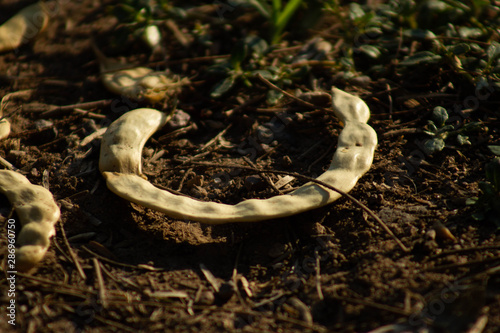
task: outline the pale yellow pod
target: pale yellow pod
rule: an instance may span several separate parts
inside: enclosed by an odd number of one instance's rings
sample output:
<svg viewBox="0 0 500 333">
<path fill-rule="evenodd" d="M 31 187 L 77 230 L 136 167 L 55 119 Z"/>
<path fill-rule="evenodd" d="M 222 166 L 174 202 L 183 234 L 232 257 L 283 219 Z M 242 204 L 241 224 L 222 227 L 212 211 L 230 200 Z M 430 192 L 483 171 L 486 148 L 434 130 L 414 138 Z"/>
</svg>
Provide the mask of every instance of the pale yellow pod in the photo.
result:
<svg viewBox="0 0 500 333">
<path fill-rule="evenodd" d="M 151 135 L 165 125 L 169 118 L 166 114 L 150 108 L 141 108 L 126 113 L 119 118 L 110 125 L 103 136 L 101 146 L 99 162 L 99 170 L 102 172 L 107 171 L 123 173 L 130 173 L 142 176 L 142 165 L 141 161 L 142 153 L 142 149 L 145 143 Z"/>
<path fill-rule="evenodd" d="M 35 267 L 43 258 L 50 245 L 50 238 L 55 235 L 55 224 L 58 220 L 60 216 L 60 210 L 52 195 L 48 190 L 41 186 L 31 184 L 27 178 L 17 172 L 6 170 L 0 170 L 0 193 L 4 194 L 10 202 L 17 214 L 21 223 L 21 229 L 17 234 L 16 245 L 17 243 L 15 269 L 8 268 L 9 270 L 28 271 Z"/>
<path fill-rule="evenodd" d="M 49 20 L 48 12 L 46 7 L 42 2 L 38 2 L 25 8 L 0 26 L 0 53 L 18 48 L 21 45 L 30 41 L 46 28 Z"/>
<path fill-rule="evenodd" d="M 100 170 L 106 180 L 108 188 L 116 194 L 132 202 L 164 213 L 175 218 L 192 220 L 212 224 L 219 224 L 233 222 L 252 222 L 289 216 L 327 205 L 341 197 L 339 193 L 312 183 L 306 184 L 289 194 L 276 196 L 266 199 L 249 199 L 233 205 L 202 201 L 179 195 L 157 188 L 141 176 L 140 159 L 142 148 L 148 137 L 158 128 L 162 126 L 160 121 L 145 122 L 143 111 L 139 109 L 127 113 L 110 126 L 112 130 L 102 144 L 101 150 L 107 151 L 109 142 L 113 142 L 113 150 L 121 154 L 101 154 Z M 369 109 L 361 99 L 333 87 L 332 92 L 333 97 L 332 102 L 335 114 L 345 125 L 338 139 L 338 146 L 328 170 L 316 178 L 344 192 L 349 192 L 355 185 L 360 177 L 368 171 L 372 163 L 377 141 L 377 134 L 367 123 L 369 116 Z M 148 109 L 149 119 L 163 119 L 160 111 Z M 121 119 L 125 117 L 125 122 Z"/>
<path fill-rule="evenodd" d="M 100 64 L 101 78 L 104 86 L 111 92 L 138 101 L 144 100 L 153 104 L 166 100 L 177 95 L 180 91 L 182 86 L 188 84 L 189 80 L 186 78 L 169 77 L 164 71 L 155 71 L 146 67 L 135 67 L 128 64 L 122 64 L 108 58 L 93 44 L 92 46 Z"/>
<path fill-rule="evenodd" d="M 1 119 L 0 122 L 0 140 L 1 140 L 8 137 L 10 133 L 11 127 L 11 126 L 10 122 L 6 119 Z"/>
</svg>

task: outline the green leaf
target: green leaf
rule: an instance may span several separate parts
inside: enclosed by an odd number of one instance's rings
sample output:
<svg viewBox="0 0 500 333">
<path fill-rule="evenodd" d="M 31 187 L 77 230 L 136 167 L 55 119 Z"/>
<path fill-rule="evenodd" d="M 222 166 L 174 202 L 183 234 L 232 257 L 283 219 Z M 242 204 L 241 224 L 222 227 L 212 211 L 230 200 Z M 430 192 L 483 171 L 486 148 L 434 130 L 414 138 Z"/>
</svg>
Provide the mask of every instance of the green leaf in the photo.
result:
<svg viewBox="0 0 500 333">
<path fill-rule="evenodd" d="M 268 80 L 273 80 L 274 78 L 273 74 L 270 71 L 266 70 L 256 70 L 251 72 L 252 76 L 256 76 L 255 77 L 259 74 L 264 78 Z"/>
<path fill-rule="evenodd" d="M 468 136 L 463 136 L 465 135 L 458 134 L 457 137 L 457 141 L 459 145 L 471 145 L 471 141 L 470 143 Z"/>
<path fill-rule="evenodd" d="M 374 46 L 365 44 L 366 45 L 362 45 L 357 49 L 361 52 L 364 53 L 370 57 L 376 59 L 381 56 L 381 52 L 379 48 Z"/>
<path fill-rule="evenodd" d="M 500 146 L 494 145 L 489 145 L 488 147 L 491 152 L 496 155 L 500 156 Z"/>
<path fill-rule="evenodd" d="M 241 69 L 241 64 L 247 56 L 248 52 L 248 45 L 243 40 L 239 40 L 234 46 L 231 53 L 230 59 L 230 63 L 233 68 L 238 71 Z"/>
<path fill-rule="evenodd" d="M 493 41 L 488 48 L 486 52 L 488 59 L 488 63 L 490 63 L 495 59 L 500 56 L 500 44 L 497 42 Z"/>
<path fill-rule="evenodd" d="M 245 60 L 250 55 L 255 58 L 260 58 L 269 48 L 267 42 L 263 39 L 259 37 L 255 36 L 247 36 L 236 43 L 233 48 L 231 53 L 230 62 L 232 66 L 235 70 L 240 71 L 242 64 Z"/>
<path fill-rule="evenodd" d="M 277 28 L 282 31 L 294 14 L 299 7 L 302 3 L 302 0 L 290 0 L 288 2 L 283 10 L 279 15 L 277 20 L 275 24 L 276 24 Z"/>
<path fill-rule="evenodd" d="M 445 143 L 443 139 L 439 138 L 432 138 L 434 139 L 430 139 L 424 142 L 424 146 L 428 153 L 430 154 L 443 150 L 445 146 Z"/>
<path fill-rule="evenodd" d="M 236 81 L 236 77 L 232 75 L 226 78 L 218 83 L 214 88 L 211 93 L 211 98 L 216 98 L 220 97 L 227 92 L 234 86 Z"/>
<path fill-rule="evenodd" d="M 448 112 L 447 111 L 444 107 L 438 106 L 436 106 L 433 110 L 432 115 L 432 119 L 435 124 L 440 127 L 442 127 L 446 122 L 449 118 Z"/>
<path fill-rule="evenodd" d="M 429 30 L 417 29 L 406 29 L 403 34 L 404 36 L 416 39 L 434 39 L 436 36 L 433 32 Z"/>
<path fill-rule="evenodd" d="M 463 43 L 458 43 L 460 44 L 452 45 L 447 47 L 447 50 L 455 55 L 459 55 L 464 54 L 470 51 L 471 50 L 471 46 L 469 44 Z"/>
<path fill-rule="evenodd" d="M 351 2 L 349 6 L 349 18 L 353 21 L 355 21 L 362 18 L 365 14 L 364 10 L 362 8 L 359 4 Z"/>
<path fill-rule="evenodd" d="M 476 197 L 469 197 L 471 198 L 467 198 L 465 204 L 467 205 L 465 206 L 470 206 L 474 205 L 478 202 L 478 198 Z"/>
<path fill-rule="evenodd" d="M 428 131 L 432 133 L 431 135 L 433 135 L 438 132 L 438 128 L 437 127 L 434 123 L 435 122 L 429 121 L 428 122 L 428 123 L 427 127 Z"/>
<path fill-rule="evenodd" d="M 248 0 L 249 4 L 259 11 L 259 12 L 264 18 L 269 19 L 271 18 L 271 9 L 268 4 L 264 3 L 263 1 L 255 0 Z"/>
<path fill-rule="evenodd" d="M 258 58 L 262 57 L 265 53 L 269 51 L 269 46 L 267 42 L 263 39 L 257 36 L 249 36 L 245 38 L 245 41 L 248 45 L 251 54 L 254 58 Z"/>
<path fill-rule="evenodd" d="M 427 131 L 423 130 L 425 131 L 422 132 L 432 137 L 435 137 L 436 135 L 436 133 L 435 132 Z"/>
<path fill-rule="evenodd" d="M 425 64 L 429 64 L 436 63 L 441 60 L 441 56 L 433 53 L 429 51 L 424 51 L 416 53 L 414 55 L 410 56 L 404 60 L 399 63 L 400 65 L 405 66 L 411 66 Z"/>
<path fill-rule="evenodd" d="M 280 92 L 272 89 L 268 91 L 266 100 L 268 104 L 272 106 L 277 104 L 282 97 L 283 97 L 283 93 Z"/>
<path fill-rule="evenodd" d="M 454 125 L 448 124 L 450 125 L 446 125 L 442 127 L 438 130 L 441 133 L 446 133 L 454 130 L 455 129 Z"/>
<path fill-rule="evenodd" d="M 471 28 L 463 26 L 458 29 L 458 32 L 461 38 L 463 38 L 472 39 L 477 38 L 483 35 L 483 31 L 481 29 L 477 28 Z"/>
</svg>

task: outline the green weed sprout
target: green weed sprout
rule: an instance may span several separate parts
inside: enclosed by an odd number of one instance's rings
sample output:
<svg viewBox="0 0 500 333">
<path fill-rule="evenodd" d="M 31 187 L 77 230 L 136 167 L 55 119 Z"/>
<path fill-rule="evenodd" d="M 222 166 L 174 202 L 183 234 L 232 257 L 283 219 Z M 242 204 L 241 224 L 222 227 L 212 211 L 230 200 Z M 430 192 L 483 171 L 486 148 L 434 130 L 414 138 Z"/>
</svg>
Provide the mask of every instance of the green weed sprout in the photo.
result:
<svg viewBox="0 0 500 333">
<path fill-rule="evenodd" d="M 471 143 L 465 133 L 479 129 L 481 126 L 481 122 L 470 122 L 460 127 L 456 127 L 451 124 L 445 124 L 449 118 L 447 110 L 440 106 L 438 106 L 433 109 L 432 116 L 425 128 L 424 133 L 432 137 L 424 142 L 424 146 L 429 154 L 443 150 L 446 145 L 445 141 L 449 136 L 456 135 L 456 140 L 459 145 L 470 145 Z"/>
<path fill-rule="evenodd" d="M 500 229 L 500 157 L 496 157 L 486 165 L 486 181 L 479 182 L 479 186 L 482 193 L 480 197 L 475 197 L 467 199 L 467 205 L 473 205 L 476 207 L 476 211 L 471 215 L 475 220 L 480 221 L 486 220 L 492 222 Z"/>
<path fill-rule="evenodd" d="M 259 72 L 257 63 L 264 55 L 268 51 L 269 47 L 266 41 L 256 36 L 248 36 L 236 43 L 232 50 L 230 59 L 211 68 L 211 72 L 221 72 L 226 78 L 216 84 L 211 93 L 211 97 L 218 98 L 233 88 L 237 82 L 241 80 L 247 87 L 251 86 L 250 78 Z"/>
<path fill-rule="evenodd" d="M 283 32 L 290 20 L 296 12 L 303 2 L 302 0 L 290 0 L 284 7 L 281 0 L 272 0 L 271 4 L 268 3 L 268 1 L 260 0 L 248 0 L 248 3 L 257 9 L 263 17 L 264 16 L 271 24 L 271 36 L 270 40 L 271 44 L 276 44 L 281 40 L 281 36 Z"/>
<path fill-rule="evenodd" d="M 290 84 L 293 77 L 299 77 L 304 74 L 302 69 L 292 69 L 285 66 L 274 66 L 269 64 L 265 58 L 266 55 L 271 49 L 265 40 L 257 36 L 247 36 L 236 43 L 232 50 L 230 58 L 211 67 L 209 71 L 213 74 L 225 77 L 215 85 L 211 92 L 211 98 L 218 98 L 230 91 L 236 85 L 241 82 L 248 87 L 252 86 L 252 80 L 259 75 L 270 81 L 282 87 Z M 273 90 L 269 90 L 267 100 L 270 105 L 274 105 L 282 95 Z"/>
</svg>

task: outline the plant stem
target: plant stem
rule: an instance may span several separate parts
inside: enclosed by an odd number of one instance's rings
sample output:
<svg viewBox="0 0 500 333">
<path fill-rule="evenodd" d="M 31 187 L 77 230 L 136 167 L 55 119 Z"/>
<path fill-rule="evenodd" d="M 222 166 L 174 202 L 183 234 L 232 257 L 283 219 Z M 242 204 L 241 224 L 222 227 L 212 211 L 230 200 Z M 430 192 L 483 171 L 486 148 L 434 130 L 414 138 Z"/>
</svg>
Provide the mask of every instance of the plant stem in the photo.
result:
<svg viewBox="0 0 500 333">
<path fill-rule="evenodd" d="M 286 5 L 283 11 L 272 13 L 275 18 L 273 22 L 274 26 L 272 40 L 271 39 L 272 44 L 276 44 L 281 39 L 281 35 L 283 31 L 294 14 L 302 3 L 302 0 L 290 0 Z M 272 2 L 279 2 L 281 8 L 281 1 L 275 0 Z"/>
</svg>

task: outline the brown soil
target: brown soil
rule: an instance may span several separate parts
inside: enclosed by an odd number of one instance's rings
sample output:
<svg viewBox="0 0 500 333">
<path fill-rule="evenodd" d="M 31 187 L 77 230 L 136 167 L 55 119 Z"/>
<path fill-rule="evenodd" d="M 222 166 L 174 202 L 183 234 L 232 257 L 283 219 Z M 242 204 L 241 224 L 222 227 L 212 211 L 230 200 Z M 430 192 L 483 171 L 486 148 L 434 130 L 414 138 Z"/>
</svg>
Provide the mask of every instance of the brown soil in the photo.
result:
<svg viewBox="0 0 500 333">
<path fill-rule="evenodd" d="M 495 332 L 500 324 L 500 274 L 491 268 L 500 263 L 500 240 L 494 226 L 472 220 L 466 198 L 479 195 L 477 183 L 484 178 L 484 165 L 492 156 L 485 144 L 499 144 L 499 135 L 491 119 L 493 103 L 485 101 L 473 116 L 494 126 L 475 135 L 471 146 L 451 147 L 427 157 L 417 146 L 426 136 L 411 129 L 422 127 L 435 104 L 451 107 L 463 100 L 461 95 L 430 98 L 425 93 L 440 91 L 446 73 L 428 83 L 412 79 L 391 82 L 392 94 L 387 91 L 388 81 L 377 80 L 361 86 L 335 79 L 334 69 L 312 68 L 322 90 L 335 85 L 361 96 L 372 109 L 372 124 L 380 138 L 372 168 L 350 193 L 374 211 L 410 250 L 405 253 L 389 235 L 355 203 L 342 199 L 327 207 L 288 218 L 264 222 L 213 226 L 178 220 L 122 200 L 107 189 L 98 169 L 99 139 L 81 147 L 80 142 L 134 106 L 149 106 L 121 99 L 106 91 L 100 82 L 97 63 L 90 47 L 91 36 L 108 56 L 124 56 L 128 61 L 163 68 L 192 79 L 176 106 L 192 115 L 188 130 L 176 132 L 168 127 L 155 134 L 144 150 L 144 170 L 152 182 L 201 199 L 235 203 L 245 198 L 273 196 L 275 192 L 254 172 L 224 168 L 224 163 L 298 172 L 315 178 L 328 166 L 340 127 L 332 116 L 287 102 L 281 107 L 300 112 L 288 112 L 286 128 L 267 141 L 258 135 L 264 123 L 281 121 L 272 112 L 264 112 L 266 86 L 240 87 L 225 98 L 211 99 L 208 92 L 218 79 L 203 74 L 214 61 L 189 61 L 206 54 L 183 47 L 172 33 L 167 35 L 168 54 L 167 63 L 153 59 L 145 46 L 129 40 L 120 44 L 112 37 L 116 22 L 104 10 L 109 1 L 61 1 L 48 28 L 34 43 L 0 56 L 0 95 L 24 91 L 10 101 L 3 113 L 12 121 L 12 135 L 0 143 L 0 155 L 26 175 L 32 183 L 47 185 L 61 206 L 62 216 L 46 258 L 32 275 L 16 275 L 16 329 L 6 323 L 7 281 L 1 278 L 0 332 L 161 332 L 165 331 L 366 332 L 391 323 L 395 331 L 417 331 L 427 326 L 431 331 L 462 332 L 487 320 L 485 332 Z M 232 42 L 231 30 L 247 24 L 243 18 L 227 31 L 219 29 L 211 55 L 229 54 Z M 76 113 L 72 107 L 43 115 L 50 105 L 62 106 L 101 100 L 107 101 L 87 114 Z M 25 5 L 26 1 L 2 1 L 0 23 Z M 0 201 L 4 221 L 11 208 L 3 196 Z M 219 292 L 202 272 L 202 266 L 214 276 Z M 196 165 L 192 161 L 217 162 L 218 168 Z M 179 170 L 180 160 L 201 154 Z M 70 248 L 84 273 L 78 273 Z M 41 113 L 27 110 L 41 103 Z M 296 87 L 310 89 L 306 79 Z M 283 176 L 267 175 L 274 183 Z M 205 145 L 223 131 L 221 139 Z M 1 233 L 2 249 L 6 243 L 5 232 Z M 223 183 L 214 182 L 222 174 Z"/>
</svg>

